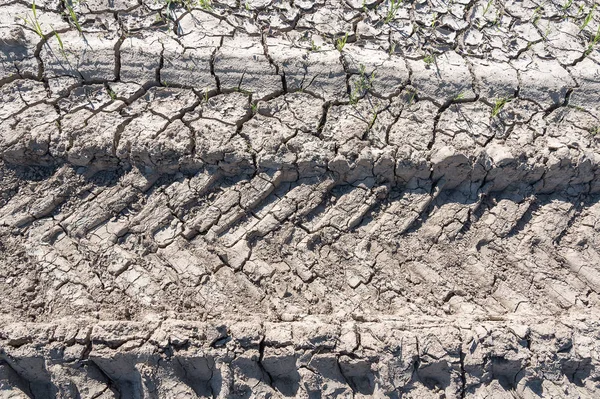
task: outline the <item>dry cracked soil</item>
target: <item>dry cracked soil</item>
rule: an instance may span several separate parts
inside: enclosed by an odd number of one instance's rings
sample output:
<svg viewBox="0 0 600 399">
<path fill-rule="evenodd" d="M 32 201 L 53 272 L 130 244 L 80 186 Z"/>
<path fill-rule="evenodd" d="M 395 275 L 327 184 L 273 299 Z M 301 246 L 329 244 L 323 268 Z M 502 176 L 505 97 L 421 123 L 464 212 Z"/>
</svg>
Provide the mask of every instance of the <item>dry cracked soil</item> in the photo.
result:
<svg viewBox="0 0 600 399">
<path fill-rule="evenodd" d="M 42 0 L 0 0 L 0 398 L 470 398 L 600 398 L 600 7 L 592 0 Z"/>
</svg>

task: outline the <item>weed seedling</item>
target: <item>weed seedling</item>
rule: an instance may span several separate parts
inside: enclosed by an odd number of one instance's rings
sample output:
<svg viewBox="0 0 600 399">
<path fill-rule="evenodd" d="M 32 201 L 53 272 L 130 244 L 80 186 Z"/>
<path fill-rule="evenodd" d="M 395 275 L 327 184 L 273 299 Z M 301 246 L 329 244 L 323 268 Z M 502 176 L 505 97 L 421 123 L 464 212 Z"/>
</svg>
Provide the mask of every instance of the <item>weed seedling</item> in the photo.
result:
<svg viewBox="0 0 600 399">
<path fill-rule="evenodd" d="M 339 52 L 343 52 L 342 51 L 345 46 L 347 42 L 348 37 L 348 33 L 347 32 L 343 38 L 338 38 L 336 43 L 336 47 Z"/>
<path fill-rule="evenodd" d="M 213 9 L 212 1 L 210 0 L 198 0 L 198 4 L 200 7 L 202 9 L 206 11 L 213 11 L 214 7 Z"/>
<path fill-rule="evenodd" d="M 111 99 L 111 100 L 115 101 L 117 97 L 116 93 L 109 87 L 107 87 L 107 92 Z"/>
<path fill-rule="evenodd" d="M 408 93 L 409 91 L 409 95 L 407 100 L 407 104 L 408 106 L 412 105 L 417 95 L 417 91 L 414 89 L 410 89 L 409 87 Z"/>
<path fill-rule="evenodd" d="M 546 42 L 548 39 L 549 34 L 550 36 L 552 26 L 551 25 L 550 21 L 548 21 L 547 26 L 544 32 L 543 38 Z"/>
<path fill-rule="evenodd" d="M 80 33 L 82 33 L 82 29 L 78 20 L 78 18 L 73 8 L 70 4 L 66 3 L 66 11 L 68 16 L 76 28 Z"/>
<path fill-rule="evenodd" d="M 321 48 L 321 46 L 317 46 L 314 41 L 315 40 L 311 40 L 311 45 L 310 52 L 316 52 L 320 50 Z"/>
<path fill-rule="evenodd" d="M 53 29 L 54 34 L 58 42 L 61 52 L 64 52 L 64 46 L 62 40 L 60 36 L 57 31 Z"/>
<path fill-rule="evenodd" d="M 506 104 L 512 100 L 505 98 L 500 98 L 496 100 L 491 113 L 492 118 L 496 117 L 501 111 Z"/>
<path fill-rule="evenodd" d="M 493 2 L 493 0 L 489 0 L 486 5 L 483 11 L 483 14 L 481 15 L 485 16 L 489 10 Z"/>
<path fill-rule="evenodd" d="M 462 100 L 465 98 L 466 94 L 466 93 L 467 92 L 463 91 L 459 93 L 454 97 L 454 99 L 455 101 Z"/>
<path fill-rule="evenodd" d="M 590 42 L 586 51 L 586 56 L 590 54 L 593 49 L 593 47 L 600 43 L 600 25 L 599 25 L 595 35 L 592 37 Z"/>
<path fill-rule="evenodd" d="M 430 25 L 431 28 L 434 28 L 438 21 L 438 16 L 439 16 L 437 12 L 436 11 L 433 15 L 433 17 L 432 21 Z"/>
<path fill-rule="evenodd" d="M 395 53 L 396 45 L 397 47 L 397 41 L 396 43 L 395 41 L 391 43 L 389 50 L 389 54 L 390 56 Z"/>
<path fill-rule="evenodd" d="M 193 8 L 196 4 L 196 0 L 184 0 L 184 5 L 187 10 L 187 11 L 191 12 Z"/>
<path fill-rule="evenodd" d="M 596 8 L 596 4 L 594 4 L 594 5 L 587 15 L 586 16 L 583 23 L 580 28 L 580 31 L 583 31 L 591 21 L 592 21 L 594 12 Z"/>
<path fill-rule="evenodd" d="M 253 94 L 253 92 L 249 90 L 243 89 L 241 87 L 237 87 L 233 89 L 234 92 L 243 93 L 241 94 L 249 95 Z"/>
<path fill-rule="evenodd" d="M 388 24 L 394 20 L 398 11 L 403 0 L 390 0 L 390 5 L 387 11 L 386 16 L 384 20 L 384 23 Z"/>
<path fill-rule="evenodd" d="M 541 12 L 543 9 L 543 4 L 541 4 L 534 10 L 532 23 L 533 23 L 535 26 L 541 17 Z"/>
<path fill-rule="evenodd" d="M 435 63 L 435 55 L 431 53 L 427 55 L 426 55 L 423 60 L 424 61 L 426 65 L 430 65 L 434 63 Z"/>
<path fill-rule="evenodd" d="M 52 28 L 53 30 L 53 32 L 57 40 L 59 47 L 59 49 L 64 58 L 67 59 L 67 56 L 64 49 L 64 45 L 60 36 L 58 32 L 57 33 L 53 26 Z"/>
<path fill-rule="evenodd" d="M 354 87 L 350 95 L 350 104 L 356 104 L 361 96 L 367 91 L 372 88 L 372 85 L 375 78 L 374 72 L 371 73 L 370 76 L 367 76 L 365 66 L 361 64 L 359 69 L 360 73 L 359 79 L 354 82 Z"/>
<path fill-rule="evenodd" d="M 378 112 L 379 112 L 378 106 L 374 106 L 373 110 L 368 126 L 368 130 L 372 130 L 371 129 L 374 125 L 378 116 Z"/>
<path fill-rule="evenodd" d="M 40 38 L 44 39 L 44 35 L 40 24 L 38 20 L 37 15 L 35 1 L 32 2 L 32 8 L 31 6 L 33 16 L 31 21 L 26 17 L 22 17 L 22 18 L 26 25 L 30 25 L 32 28 Z"/>
</svg>

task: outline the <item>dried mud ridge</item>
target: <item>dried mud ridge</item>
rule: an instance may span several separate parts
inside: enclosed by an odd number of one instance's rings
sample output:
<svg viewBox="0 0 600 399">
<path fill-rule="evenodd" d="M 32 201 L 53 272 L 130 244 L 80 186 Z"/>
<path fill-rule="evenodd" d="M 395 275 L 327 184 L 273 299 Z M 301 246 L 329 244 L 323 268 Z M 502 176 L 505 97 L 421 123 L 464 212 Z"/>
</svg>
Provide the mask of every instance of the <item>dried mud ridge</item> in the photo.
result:
<svg viewBox="0 0 600 399">
<path fill-rule="evenodd" d="M 444 320 L 426 317 L 397 321 L 329 323 L 310 318 L 297 322 L 264 322 L 254 319 L 226 324 L 168 320 L 139 322 L 68 322 L 8 325 L 2 328 L 1 343 L 5 349 L 0 367 L 0 382 L 10 398 L 45 397 L 131 398 L 327 397 L 455 397 L 594 397 L 596 372 L 593 357 L 596 351 L 598 323 L 562 320 L 559 328 L 555 318 L 547 320 L 538 319 L 535 327 L 526 327 L 519 321 L 481 321 L 471 324 L 463 320 L 453 325 Z"/>
<path fill-rule="evenodd" d="M 600 213 L 600 9 L 590 1 L 338 1 L 216 2 L 204 1 L 86 0 L 77 4 L 57 0 L 13 1 L 0 4 L 0 396 L 9 398 L 338 397 L 542 397 L 599 397 Z"/>
</svg>

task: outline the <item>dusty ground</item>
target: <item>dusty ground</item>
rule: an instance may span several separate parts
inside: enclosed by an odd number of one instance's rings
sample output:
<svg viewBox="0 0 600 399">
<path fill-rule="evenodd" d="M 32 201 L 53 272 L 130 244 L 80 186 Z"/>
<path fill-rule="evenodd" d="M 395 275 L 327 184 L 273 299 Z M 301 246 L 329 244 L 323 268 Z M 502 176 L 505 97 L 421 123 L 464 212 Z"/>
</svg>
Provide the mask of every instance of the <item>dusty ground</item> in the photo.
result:
<svg viewBox="0 0 600 399">
<path fill-rule="evenodd" d="M 600 396 L 600 154 L 600 9 L 590 1 L 339 1 L 239 1 L 87 0 L 79 2 L 2 0 L 0 11 L 0 398 L 376 397 L 447 398 L 595 398 Z"/>
</svg>

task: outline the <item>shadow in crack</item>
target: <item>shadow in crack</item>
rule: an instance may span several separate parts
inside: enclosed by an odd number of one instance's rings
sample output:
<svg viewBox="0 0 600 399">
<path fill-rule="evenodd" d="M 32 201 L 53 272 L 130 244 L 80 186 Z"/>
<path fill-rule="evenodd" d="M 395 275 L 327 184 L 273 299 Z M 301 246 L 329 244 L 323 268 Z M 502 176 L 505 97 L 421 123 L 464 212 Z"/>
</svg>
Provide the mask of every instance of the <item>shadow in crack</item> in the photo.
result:
<svg viewBox="0 0 600 399">
<path fill-rule="evenodd" d="M 174 361 L 171 361 L 170 367 L 172 367 L 177 377 L 191 388 L 200 397 L 214 397 L 219 395 L 223 379 L 220 370 L 216 367 L 215 360 L 211 357 L 199 357 L 183 356 L 181 357 L 176 357 Z M 166 366 L 166 362 L 161 364 Z"/>
<path fill-rule="evenodd" d="M 21 389 L 25 393 L 34 398 L 48 399 L 56 397 L 59 391 L 57 387 L 52 380 L 51 376 L 46 368 L 45 359 L 42 357 L 26 357 L 18 359 L 8 358 L 0 354 L 0 361 L 4 360 L 5 364 L 0 363 L 0 371 L 6 371 L 0 377 L 8 377 L 9 386 L 13 385 Z"/>
<path fill-rule="evenodd" d="M 355 393 L 359 393 L 363 395 L 372 395 L 375 388 L 375 376 L 371 367 L 371 363 L 365 359 L 354 359 L 347 356 L 343 356 L 340 358 L 339 365 L 340 369 L 343 375 Z"/>
<path fill-rule="evenodd" d="M 0 160 L 0 168 L 6 170 L 2 175 L 9 175 L 14 178 L 26 182 L 40 182 L 51 178 L 57 171 L 60 167 L 59 165 L 41 166 L 20 165 L 12 163 L 4 162 Z"/>
<path fill-rule="evenodd" d="M 301 377 L 297 369 L 297 356 L 292 354 L 279 353 L 283 350 L 275 348 L 267 348 L 266 353 L 261 363 L 271 378 L 272 386 L 276 389 L 283 395 L 287 397 L 295 397 L 298 391 Z"/>
<path fill-rule="evenodd" d="M 0 361 L 0 387 L 0 391 L 6 391 L 9 398 L 13 394 L 18 396 L 18 392 L 22 392 L 27 397 L 31 398 L 32 394 L 30 390 L 30 383 L 23 378 L 8 364 L 4 362 Z"/>
</svg>

